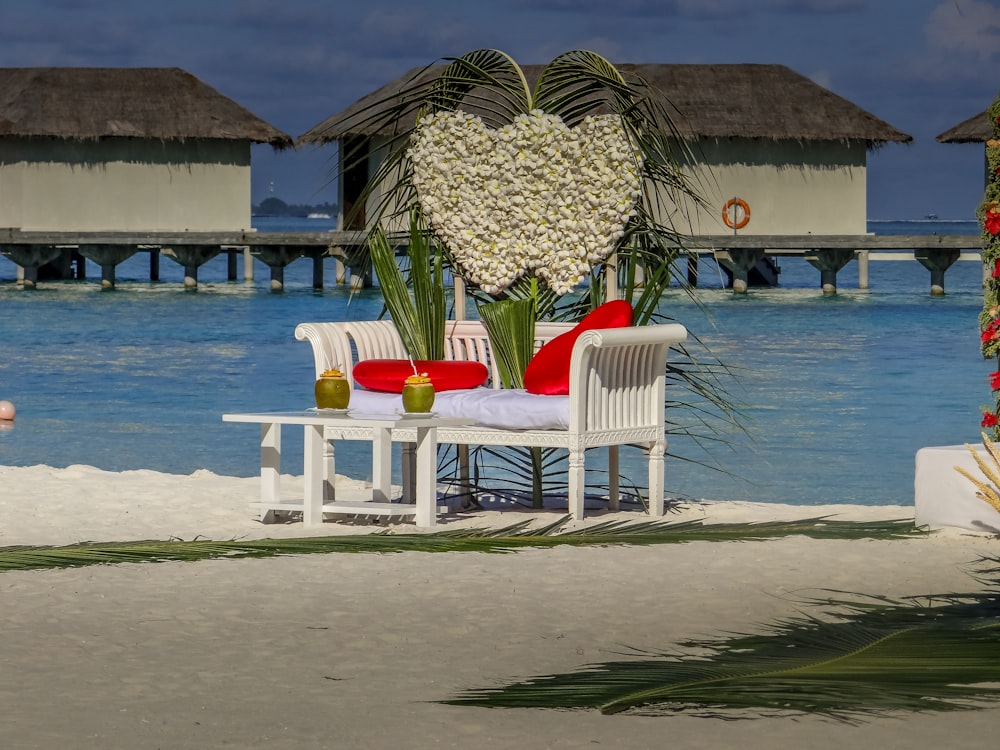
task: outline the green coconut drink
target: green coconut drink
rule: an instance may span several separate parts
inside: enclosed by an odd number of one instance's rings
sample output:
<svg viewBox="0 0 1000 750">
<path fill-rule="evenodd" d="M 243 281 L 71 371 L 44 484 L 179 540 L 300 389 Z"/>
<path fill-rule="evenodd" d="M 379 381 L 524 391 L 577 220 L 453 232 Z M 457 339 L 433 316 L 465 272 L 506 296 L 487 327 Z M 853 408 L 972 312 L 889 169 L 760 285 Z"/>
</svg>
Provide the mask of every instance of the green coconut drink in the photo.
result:
<svg viewBox="0 0 1000 750">
<path fill-rule="evenodd" d="M 315 398 L 317 407 L 321 409 L 336 409 L 340 410 L 347 409 L 350 398 L 350 387 L 349 383 L 341 371 L 336 369 L 331 369 L 323 372 L 315 384 Z"/>
<path fill-rule="evenodd" d="M 427 374 L 422 374 L 415 374 L 406 378 L 402 391 L 402 400 L 404 411 L 408 413 L 429 413 L 434 403 L 435 395 L 433 384 Z"/>
</svg>

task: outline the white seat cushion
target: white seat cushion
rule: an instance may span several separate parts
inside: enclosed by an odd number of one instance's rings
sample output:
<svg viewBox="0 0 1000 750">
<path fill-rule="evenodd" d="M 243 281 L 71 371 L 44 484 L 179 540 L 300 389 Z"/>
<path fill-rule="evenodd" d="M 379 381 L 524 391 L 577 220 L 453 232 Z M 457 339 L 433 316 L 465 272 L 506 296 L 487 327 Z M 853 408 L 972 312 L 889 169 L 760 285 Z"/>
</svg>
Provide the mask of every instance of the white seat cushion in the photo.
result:
<svg viewBox="0 0 1000 750">
<path fill-rule="evenodd" d="M 531 394 L 522 389 L 495 389 L 482 387 L 471 389 L 443 391 L 436 394 L 433 412 L 441 416 L 456 416 L 474 419 L 477 426 L 515 430 L 538 429 L 567 430 L 569 423 L 569 396 L 555 396 Z M 370 391 L 358 388 L 352 391 L 350 403 L 351 413 L 394 416 L 402 412 L 402 400 L 399 394 Z"/>
</svg>

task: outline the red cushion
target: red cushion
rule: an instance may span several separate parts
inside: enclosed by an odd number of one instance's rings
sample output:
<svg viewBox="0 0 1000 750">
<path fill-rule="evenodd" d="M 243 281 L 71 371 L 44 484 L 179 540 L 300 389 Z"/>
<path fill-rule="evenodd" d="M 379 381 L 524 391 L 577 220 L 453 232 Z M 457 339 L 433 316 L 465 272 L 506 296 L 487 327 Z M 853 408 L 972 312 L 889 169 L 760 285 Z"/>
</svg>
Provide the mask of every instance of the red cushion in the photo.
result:
<svg viewBox="0 0 1000 750">
<path fill-rule="evenodd" d="M 442 391 L 477 387 L 485 383 L 489 376 L 488 368 L 480 362 L 470 361 L 417 360 L 411 364 L 411 360 L 373 359 L 359 362 L 353 367 L 353 377 L 356 383 L 369 390 L 396 393 L 401 393 L 406 378 L 414 374 L 414 364 L 420 374 L 426 373 L 437 391 Z"/>
<path fill-rule="evenodd" d="M 565 395 L 569 393 L 569 369 L 571 352 L 578 338 L 585 330 L 628 327 L 632 325 L 633 311 L 631 304 L 623 300 L 616 300 L 605 303 L 592 311 L 586 316 L 571 330 L 556 337 L 541 347 L 528 364 L 524 374 L 524 387 L 530 393 L 548 395 Z"/>
</svg>

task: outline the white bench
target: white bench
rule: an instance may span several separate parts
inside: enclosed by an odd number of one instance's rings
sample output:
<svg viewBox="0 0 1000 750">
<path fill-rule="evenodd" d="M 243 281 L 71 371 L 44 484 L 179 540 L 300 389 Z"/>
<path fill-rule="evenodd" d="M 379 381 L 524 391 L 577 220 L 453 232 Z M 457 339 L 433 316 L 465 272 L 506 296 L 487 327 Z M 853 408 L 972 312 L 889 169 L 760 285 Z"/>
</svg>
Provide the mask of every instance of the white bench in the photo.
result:
<svg viewBox="0 0 1000 750">
<path fill-rule="evenodd" d="M 669 324 L 585 331 L 577 340 L 570 359 L 569 396 L 530 396 L 536 399 L 562 399 L 567 413 L 564 427 L 537 429 L 515 429 L 477 424 L 466 427 L 441 427 L 437 433 L 438 443 L 559 448 L 568 450 L 568 496 L 570 512 L 575 519 L 583 518 L 585 480 L 584 451 L 594 447 L 609 447 L 609 508 L 618 509 L 618 445 L 641 445 L 648 457 L 649 513 L 664 515 L 663 479 L 665 446 L 664 397 L 666 363 L 669 348 L 686 340 L 687 331 L 681 324 Z M 368 359 L 406 359 L 406 352 L 391 320 L 302 323 L 295 328 L 296 339 L 312 344 L 316 376 L 335 366 L 343 371 L 354 389 L 353 364 Z M 485 364 L 491 372 L 490 388 L 479 389 L 485 397 L 496 397 L 500 380 L 483 323 L 476 321 L 449 321 L 446 326 L 445 360 L 475 360 Z M 536 325 L 536 347 L 571 329 L 573 324 L 541 322 Z M 434 409 L 444 416 L 468 416 L 445 411 L 448 393 L 462 394 L 459 400 L 477 398 L 474 391 L 440 393 Z M 413 443 L 413 430 L 393 429 L 393 442 Z M 328 433 L 329 438 L 352 439 L 352 435 L 340 429 Z M 511 405 L 528 394 L 510 390 Z"/>
</svg>

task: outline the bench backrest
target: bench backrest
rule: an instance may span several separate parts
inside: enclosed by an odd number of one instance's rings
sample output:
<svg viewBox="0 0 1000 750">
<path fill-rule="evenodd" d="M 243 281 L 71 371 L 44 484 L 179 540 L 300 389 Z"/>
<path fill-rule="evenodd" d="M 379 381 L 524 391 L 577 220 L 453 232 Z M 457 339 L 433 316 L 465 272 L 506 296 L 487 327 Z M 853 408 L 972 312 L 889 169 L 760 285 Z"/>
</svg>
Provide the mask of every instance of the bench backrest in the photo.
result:
<svg viewBox="0 0 1000 750">
<path fill-rule="evenodd" d="M 296 327 L 295 335 L 298 340 L 307 340 L 312 344 L 317 378 L 324 370 L 336 367 L 342 371 L 353 386 L 353 367 L 356 362 L 372 359 L 406 359 L 407 353 L 391 320 L 357 321 L 303 323 Z M 486 365 L 491 372 L 490 383 L 493 388 L 500 388 L 500 376 L 492 355 L 489 338 L 482 321 L 467 320 L 463 321 L 447 321 L 445 328 L 445 360 L 478 361 Z M 535 349 L 557 336 L 573 328 L 573 323 L 537 322 L 535 330 Z"/>
</svg>

